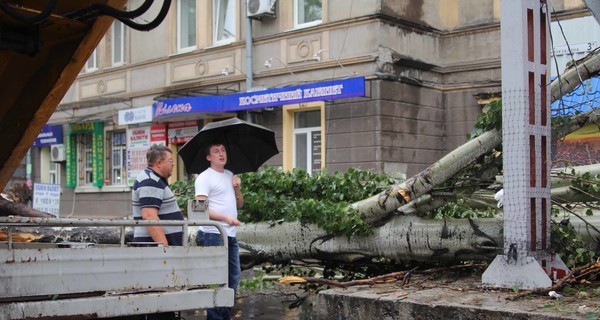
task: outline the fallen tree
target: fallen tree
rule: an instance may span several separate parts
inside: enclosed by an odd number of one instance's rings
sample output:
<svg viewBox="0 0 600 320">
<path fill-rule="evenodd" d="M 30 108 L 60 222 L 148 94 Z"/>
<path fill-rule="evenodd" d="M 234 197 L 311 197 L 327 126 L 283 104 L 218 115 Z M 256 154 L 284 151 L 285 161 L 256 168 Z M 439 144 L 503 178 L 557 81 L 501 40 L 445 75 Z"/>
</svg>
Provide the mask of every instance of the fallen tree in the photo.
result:
<svg viewBox="0 0 600 320">
<path fill-rule="evenodd" d="M 501 168 L 478 165 L 478 161 L 486 157 L 497 163 L 499 153 L 495 149 L 501 144 L 501 132 L 494 128 L 489 128 L 485 132 L 459 147 L 422 172 L 373 196 L 351 204 L 347 208 L 348 216 L 339 216 L 340 223 L 354 212 L 359 213 L 366 222 L 374 227 L 370 234 L 359 233 L 339 235 L 326 230 L 324 226 L 302 221 L 289 221 L 246 223 L 238 228 L 238 238 L 241 247 L 248 251 L 243 255 L 247 267 L 264 261 L 281 262 L 297 259 L 315 259 L 353 263 L 381 257 L 398 261 L 437 261 L 450 262 L 466 260 L 490 260 L 502 251 L 502 218 L 472 219 L 434 219 L 422 218 L 441 206 L 463 199 L 473 207 L 479 206 L 497 209 L 492 194 L 502 186 L 494 178 Z M 553 183 L 553 198 L 563 203 L 575 201 L 596 201 L 599 195 L 569 186 L 570 178 L 557 174 Z M 118 243 L 113 239 L 88 236 L 84 230 L 67 230 L 59 234 L 45 235 L 36 241 L 84 241 L 110 243 Z M 562 135 L 597 121 L 593 110 L 572 118 L 563 126 Z M 592 242 L 598 237 L 597 230 L 599 226 L 594 223 L 583 223 L 573 220 L 573 225 Z M 467 177 L 478 177 L 479 189 L 475 190 L 463 180 Z M 600 65 L 591 63 L 588 75 L 598 73 Z M 567 92 L 573 89 L 577 83 L 570 81 L 568 86 L 562 85 L 560 90 Z M 597 167 L 585 167 L 586 172 L 600 172 Z M 319 207 L 314 207 L 313 217 L 319 215 Z M 552 92 L 560 83 L 556 80 L 552 84 Z M 446 191 L 440 191 L 439 187 L 445 184 Z"/>
<path fill-rule="evenodd" d="M 457 219 L 435 220 L 410 216 L 414 213 L 432 211 L 465 195 L 450 191 L 441 197 L 433 191 L 435 187 L 440 186 L 487 154 L 493 154 L 501 142 L 501 132 L 495 128 L 489 128 L 486 132 L 462 145 L 420 173 L 374 196 L 352 204 L 350 208 L 361 213 L 369 224 L 378 226 L 372 235 L 334 236 L 315 225 L 292 222 L 246 224 L 237 229 L 240 246 L 250 252 L 250 261 L 282 261 L 294 259 L 312 258 L 352 262 L 380 256 L 395 260 L 440 261 L 454 261 L 480 259 L 491 259 L 502 251 L 502 219 Z M 584 80 L 600 72 L 600 57 L 596 54 L 580 61 L 579 70 L 571 69 L 551 83 L 552 101 L 571 91 L 579 84 L 575 78 Z M 557 181 L 553 196 L 555 201 L 598 201 L 598 195 L 567 186 Z M 558 135 L 563 136 L 588 124 L 598 122 L 597 111 L 592 110 L 571 118 L 553 131 Z M 590 242 L 598 242 L 598 229 L 590 231 L 590 223 L 584 222 L 579 230 L 587 235 Z M 489 194 L 473 201 L 488 207 L 491 198 Z M 493 176 L 483 171 L 496 172 L 485 166 L 478 173 L 484 176 Z M 580 69 L 586 69 L 585 73 L 577 75 Z M 468 195 L 472 200 L 475 192 Z"/>
</svg>

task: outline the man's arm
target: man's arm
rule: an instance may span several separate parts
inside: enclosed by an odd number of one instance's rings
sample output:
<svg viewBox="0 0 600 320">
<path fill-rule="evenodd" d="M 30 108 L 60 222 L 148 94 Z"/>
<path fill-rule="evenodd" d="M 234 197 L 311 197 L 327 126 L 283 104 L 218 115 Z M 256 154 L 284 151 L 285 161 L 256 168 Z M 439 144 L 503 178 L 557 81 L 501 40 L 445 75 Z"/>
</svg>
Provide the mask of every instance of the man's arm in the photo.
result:
<svg viewBox="0 0 600 320">
<path fill-rule="evenodd" d="M 165 235 L 162 226 L 146 226 L 147 229 L 154 242 L 163 243 L 165 247 L 169 245 Z M 159 220 L 158 215 L 158 208 L 147 207 L 141 209 L 142 220 Z"/>
<path fill-rule="evenodd" d="M 209 219 L 211 220 L 222 221 L 232 226 L 236 226 L 240 225 L 240 221 L 238 219 L 228 215 L 219 213 L 213 210 L 208 210 Z M 200 196 L 196 196 L 197 201 L 198 200 L 205 201 L 209 198 L 206 196 Z"/>
</svg>

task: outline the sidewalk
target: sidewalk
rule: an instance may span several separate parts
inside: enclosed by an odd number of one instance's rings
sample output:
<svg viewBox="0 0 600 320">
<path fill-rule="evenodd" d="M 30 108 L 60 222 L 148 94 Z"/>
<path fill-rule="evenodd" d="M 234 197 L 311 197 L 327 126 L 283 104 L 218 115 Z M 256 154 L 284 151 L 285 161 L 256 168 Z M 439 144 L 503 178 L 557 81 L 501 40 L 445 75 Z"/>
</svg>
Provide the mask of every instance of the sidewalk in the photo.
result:
<svg viewBox="0 0 600 320">
<path fill-rule="evenodd" d="M 463 277 L 456 279 L 443 278 L 432 280 L 424 276 L 414 275 L 409 285 L 402 287 L 400 282 L 373 286 L 356 286 L 345 289 L 331 289 L 318 293 L 315 309 L 319 320 L 364 319 L 468 319 L 594 319 L 600 319 L 600 298 L 598 297 L 597 284 L 588 287 L 588 296 L 570 294 L 561 299 L 538 295 L 525 297 L 512 301 L 505 299 L 516 294 L 513 290 L 482 288 L 480 275 Z"/>
</svg>

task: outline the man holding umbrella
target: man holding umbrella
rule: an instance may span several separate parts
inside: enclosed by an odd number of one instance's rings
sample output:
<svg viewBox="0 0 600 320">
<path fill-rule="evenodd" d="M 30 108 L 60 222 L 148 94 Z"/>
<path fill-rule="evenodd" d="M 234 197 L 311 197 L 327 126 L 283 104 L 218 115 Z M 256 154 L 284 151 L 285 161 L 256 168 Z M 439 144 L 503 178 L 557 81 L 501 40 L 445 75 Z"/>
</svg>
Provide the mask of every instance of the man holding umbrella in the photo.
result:
<svg viewBox="0 0 600 320">
<path fill-rule="evenodd" d="M 236 228 L 240 223 L 238 219 L 238 209 L 242 207 L 244 200 L 240 189 L 241 181 L 235 174 L 255 171 L 270 158 L 279 153 L 276 143 L 275 134 L 272 130 L 259 125 L 247 122 L 237 118 L 231 118 L 225 120 L 208 123 L 189 141 L 179 150 L 179 155 L 184 163 L 186 170 L 189 174 L 200 173 L 195 182 L 195 195 L 197 200 L 208 200 L 208 213 L 211 220 L 221 221 L 227 234 L 229 253 L 229 287 L 236 290 L 241 276 L 238 243 L 236 237 Z M 203 246 L 223 246 L 221 235 L 215 227 L 200 227 L 197 237 L 197 244 Z M 208 319 L 230 319 L 230 308 L 216 308 L 207 310 Z"/>
<path fill-rule="evenodd" d="M 229 277 L 228 282 L 229 288 L 237 290 L 241 274 L 238 243 L 236 237 L 236 228 L 240 223 L 237 218 L 238 214 L 237 210 L 243 206 L 243 196 L 241 192 L 241 179 L 225 168 L 227 161 L 227 151 L 224 144 L 220 142 L 212 142 L 206 149 L 205 154 L 210 166 L 195 179 L 195 195 L 197 200 L 208 200 L 208 213 L 211 220 L 220 221 L 227 233 L 229 256 Z M 201 246 L 219 246 L 224 244 L 217 228 L 209 226 L 202 226 L 198 232 L 197 237 L 197 244 Z M 218 319 L 230 319 L 230 308 L 222 307 L 207 309 L 207 319 L 211 320 Z"/>
</svg>

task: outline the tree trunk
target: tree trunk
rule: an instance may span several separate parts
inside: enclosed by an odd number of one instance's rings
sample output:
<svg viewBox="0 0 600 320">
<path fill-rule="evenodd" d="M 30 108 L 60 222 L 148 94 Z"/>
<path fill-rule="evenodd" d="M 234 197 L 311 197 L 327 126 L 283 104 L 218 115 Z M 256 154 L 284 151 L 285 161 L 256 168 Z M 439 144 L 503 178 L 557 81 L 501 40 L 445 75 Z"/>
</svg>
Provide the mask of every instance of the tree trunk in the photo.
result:
<svg viewBox="0 0 600 320">
<path fill-rule="evenodd" d="M 457 148 L 418 174 L 398 185 L 394 186 L 379 194 L 352 204 L 351 207 L 360 211 L 371 224 L 388 217 L 389 213 L 405 205 L 430 191 L 436 186 L 446 181 L 455 174 L 473 162 L 480 156 L 491 151 L 502 142 L 501 132 L 495 129 L 489 131 Z M 551 83 L 552 102 L 556 101 L 565 94 L 570 92 L 581 83 L 578 79 L 585 80 L 600 72 L 600 54 L 595 54 L 579 61 L 578 68 L 569 70 Z M 589 123 L 597 123 L 599 119 L 596 115 L 595 110 L 591 110 L 583 115 L 575 118 L 561 130 L 561 134 L 567 134 L 576 130 Z"/>
<path fill-rule="evenodd" d="M 91 243 L 100 244 L 120 244 L 120 230 L 116 227 L 80 227 L 76 228 L 70 227 L 63 228 L 53 227 L 34 228 L 24 227 L 13 229 L 12 233 L 14 238 L 14 242 L 56 243 L 69 242 Z M 133 240 L 133 230 L 129 227 L 125 237 L 125 241 L 129 242 Z M 7 241 L 8 237 L 7 230 L 0 230 L 0 241 Z"/>
<path fill-rule="evenodd" d="M 374 223 L 386 217 L 388 213 L 412 201 L 422 195 L 430 191 L 436 186 L 444 182 L 482 155 L 488 153 L 501 142 L 501 133 L 494 129 L 485 133 L 474 139 L 469 141 L 460 147 L 451 152 L 425 170 L 400 184 L 392 187 L 379 194 L 352 204 L 351 207 L 361 212 L 369 223 Z"/>
<path fill-rule="evenodd" d="M 46 218 L 53 218 L 54 216 L 48 213 L 42 212 L 31 208 L 24 204 L 14 202 L 10 202 L 4 199 L 0 199 L 0 216 L 12 216 L 10 215 L 17 216 L 29 217 Z"/>
<path fill-rule="evenodd" d="M 502 250 L 502 228 L 503 224 L 501 219 L 480 219 L 476 220 L 462 219 L 440 220 L 426 219 L 413 216 L 397 216 L 383 226 L 378 228 L 370 236 L 350 237 L 343 236 L 331 237 L 315 225 L 304 225 L 299 222 L 293 222 L 271 225 L 265 223 L 247 224 L 238 228 L 237 237 L 241 247 L 262 260 L 275 261 L 287 261 L 295 259 L 317 259 L 331 261 L 355 262 L 360 260 L 367 261 L 374 257 L 382 257 L 402 261 L 449 261 L 492 259 Z"/>
<path fill-rule="evenodd" d="M 367 236 L 353 237 L 340 236 L 332 237 L 315 225 L 303 224 L 299 222 L 290 222 L 272 225 L 267 223 L 245 224 L 238 227 L 237 236 L 241 248 L 248 250 L 250 258 L 245 260 L 280 262 L 305 259 L 317 259 L 327 261 L 336 261 L 348 263 L 360 261 L 367 261 L 375 257 L 383 257 L 399 261 L 455 262 L 469 260 L 490 261 L 503 250 L 503 218 L 435 220 L 412 216 L 396 216 L 386 224 L 376 229 L 373 234 Z M 582 221 L 573 217 L 571 222 L 577 232 L 584 236 L 584 240 L 593 248 L 597 245 L 600 233 L 587 227 Z M 600 217 L 586 217 L 596 228 L 600 227 Z"/>
</svg>

